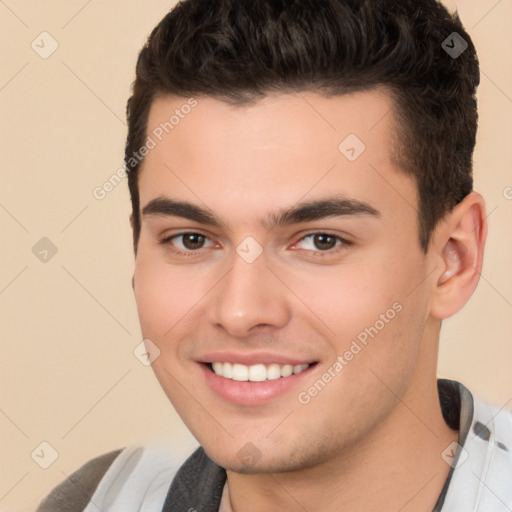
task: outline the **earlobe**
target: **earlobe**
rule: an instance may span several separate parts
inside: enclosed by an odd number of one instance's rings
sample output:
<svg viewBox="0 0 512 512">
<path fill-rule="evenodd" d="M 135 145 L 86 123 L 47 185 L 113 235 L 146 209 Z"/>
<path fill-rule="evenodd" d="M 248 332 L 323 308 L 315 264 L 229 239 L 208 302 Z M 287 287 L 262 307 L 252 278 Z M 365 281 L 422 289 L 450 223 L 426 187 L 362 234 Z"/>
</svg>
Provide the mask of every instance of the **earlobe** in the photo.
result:
<svg viewBox="0 0 512 512">
<path fill-rule="evenodd" d="M 478 282 L 483 262 L 483 253 L 487 229 L 485 217 L 485 207 L 482 197 L 474 191 L 455 207 L 444 219 L 436 232 L 436 245 L 439 249 L 438 258 L 440 271 L 436 283 L 432 302 L 431 313 L 435 318 L 442 319 L 450 317 L 462 308 L 469 299 L 474 291 Z"/>
</svg>

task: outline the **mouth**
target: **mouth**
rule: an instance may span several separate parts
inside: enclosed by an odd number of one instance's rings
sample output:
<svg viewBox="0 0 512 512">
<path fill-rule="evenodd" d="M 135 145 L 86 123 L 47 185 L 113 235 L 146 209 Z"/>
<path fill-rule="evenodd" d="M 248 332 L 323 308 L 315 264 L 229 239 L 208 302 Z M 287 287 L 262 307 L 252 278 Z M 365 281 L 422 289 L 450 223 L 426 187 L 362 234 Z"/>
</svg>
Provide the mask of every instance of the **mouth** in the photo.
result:
<svg viewBox="0 0 512 512">
<path fill-rule="evenodd" d="M 300 374 L 312 365 L 317 363 L 308 363 L 295 365 L 274 363 L 268 364 L 256 364 L 248 366 L 240 363 L 222 362 L 214 362 L 212 363 L 207 363 L 208 367 L 218 376 L 240 382 L 263 382 L 269 380 L 275 380 L 288 377 L 292 375 Z"/>
<path fill-rule="evenodd" d="M 250 406 L 264 405 L 278 398 L 292 394 L 294 389 L 297 393 L 307 387 L 307 380 L 318 365 L 317 361 L 306 362 L 286 360 L 275 362 L 268 358 L 263 362 L 253 361 L 244 361 L 252 364 L 245 364 L 241 362 L 225 361 L 218 357 L 216 361 L 204 362 L 198 362 L 205 379 L 205 383 L 216 396 L 232 404 Z"/>
</svg>

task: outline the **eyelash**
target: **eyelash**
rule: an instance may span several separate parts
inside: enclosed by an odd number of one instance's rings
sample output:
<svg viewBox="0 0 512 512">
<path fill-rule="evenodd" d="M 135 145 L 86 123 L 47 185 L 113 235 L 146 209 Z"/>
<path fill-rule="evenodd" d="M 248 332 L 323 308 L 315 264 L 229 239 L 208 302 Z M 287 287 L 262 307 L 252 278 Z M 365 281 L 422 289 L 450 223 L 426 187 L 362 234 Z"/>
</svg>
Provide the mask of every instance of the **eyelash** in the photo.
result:
<svg viewBox="0 0 512 512">
<path fill-rule="evenodd" d="M 306 234 L 295 243 L 299 243 L 308 238 L 317 235 L 326 235 L 342 242 L 331 249 L 323 250 L 316 250 L 314 251 L 305 249 L 308 252 L 313 252 L 316 256 L 320 256 L 336 254 L 341 250 L 352 245 L 352 243 L 344 238 L 324 231 L 317 231 Z M 188 231 L 171 235 L 162 239 L 160 243 L 163 245 L 168 245 L 172 239 L 185 236 L 186 235 L 198 235 L 203 236 L 208 240 L 210 239 L 201 233 L 193 231 Z M 184 251 L 174 248 L 169 249 L 175 254 L 186 257 L 194 256 L 201 252 L 203 248 L 195 250 Z"/>
</svg>

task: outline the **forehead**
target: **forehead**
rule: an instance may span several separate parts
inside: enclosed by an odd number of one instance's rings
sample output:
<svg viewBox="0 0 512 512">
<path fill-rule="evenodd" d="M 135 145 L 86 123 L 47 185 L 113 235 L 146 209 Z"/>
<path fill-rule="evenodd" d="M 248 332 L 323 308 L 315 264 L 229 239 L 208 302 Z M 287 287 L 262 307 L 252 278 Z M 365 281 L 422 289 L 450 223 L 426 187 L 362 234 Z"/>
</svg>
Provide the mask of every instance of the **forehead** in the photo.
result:
<svg viewBox="0 0 512 512">
<path fill-rule="evenodd" d="M 276 157 L 276 153 L 289 157 L 293 155 L 298 159 L 306 155 L 318 157 L 319 153 L 337 154 L 339 144 L 348 134 L 356 135 L 365 145 L 390 138 L 392 132 L 389 128 L 394 118 L 392 113 L 393 101 L 382 88 L 367 91 L 329 97 L 324 97 L 312 92 L 298 92 L 290 94 L 275 94 L 267 96 L 250 104 L 232 105 L 212 97 L 185 98 L 169 95 L 157 98 L 152 103 L 148 118 L 147 133 L 155 138 L 160 149 L 165 151 L 174 140 L 175 145 L 195 137 L 195 148 L 201 148 L 203 152 L 193 151 L 191 155 L 199 158 L 221 152 L 228 158 L 234 154 L 240 162 L 242 156 L 240 148 L 249 160 L 257 154 L 259 163 L 264 156 Z M 183 151 L 194 149 L 187 146 L 181 147 Z"/>
<path fill-rule="evenodd" d="M 394 144 L 394 130 L 393 101 L 381 89 L 326 98 L 311 92 L 270 95 L 249 105 L 235 106 L 211 97 L 186 98 L 167 96 L 156 99 L 151 105 L 146 132 L 153 146 L 145 158 L 139 179 L 141 206 L 158 196 L 170 195 L 199 204 L 203 203 L 221 215 L 236 212 L 241 222 L 262 211 L 293 204 L 300 200 L 334 192 L 376 205 L 379 210 L 392 209 L 400 197 L 415 205 L 415 186 L 411 179 L 398 171 L 392 157 Z M 402 207 L 410 213 L 411 204 Z"/>
</svg>

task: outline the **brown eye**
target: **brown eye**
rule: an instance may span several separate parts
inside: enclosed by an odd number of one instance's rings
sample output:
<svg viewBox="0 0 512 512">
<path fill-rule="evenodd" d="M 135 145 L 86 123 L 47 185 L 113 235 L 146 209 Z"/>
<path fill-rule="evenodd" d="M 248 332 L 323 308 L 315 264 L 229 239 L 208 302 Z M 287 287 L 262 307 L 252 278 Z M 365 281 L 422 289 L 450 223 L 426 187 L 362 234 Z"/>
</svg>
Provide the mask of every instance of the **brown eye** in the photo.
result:
<svg viewBox="0 0 512 512">
<path fill-rule="evenodd" d="M 337 237 L 326 234 L 315 234 L 313 240 L 314 246 L 320 250 L 328 250 L 334 248 L 336 245 Z"/>
<path fill-rule="evenodd" d="M 160 243 L 165 246 L 168 246 L 170 250 L 181 255 L 191 255 L 202 252 L 200 250 L 210 247 L 211 248 L 216 245 L 205 235 L 195 232 L 183 232 L 178 234 L 169 236 L 163 239 Z"/>
<path fill-rule="evenodd" d="M 352 245 L 352 243 L 339 236 L 323 232 L 318 232 L 314 233 L 311 233 L 305 236 L 296 244 L 302 249 L 312 253 L 312 255 L 333 255 L 339 251 Z"/>
<path fill-rule="evenodd" d="M 196 233 L 187 233 L 182 235 L 182 242 L 184 247 L 191 250 L 198 249 L 202 248 L 204 244 L 206 237 L 203 235 Z"/>
</svg>

